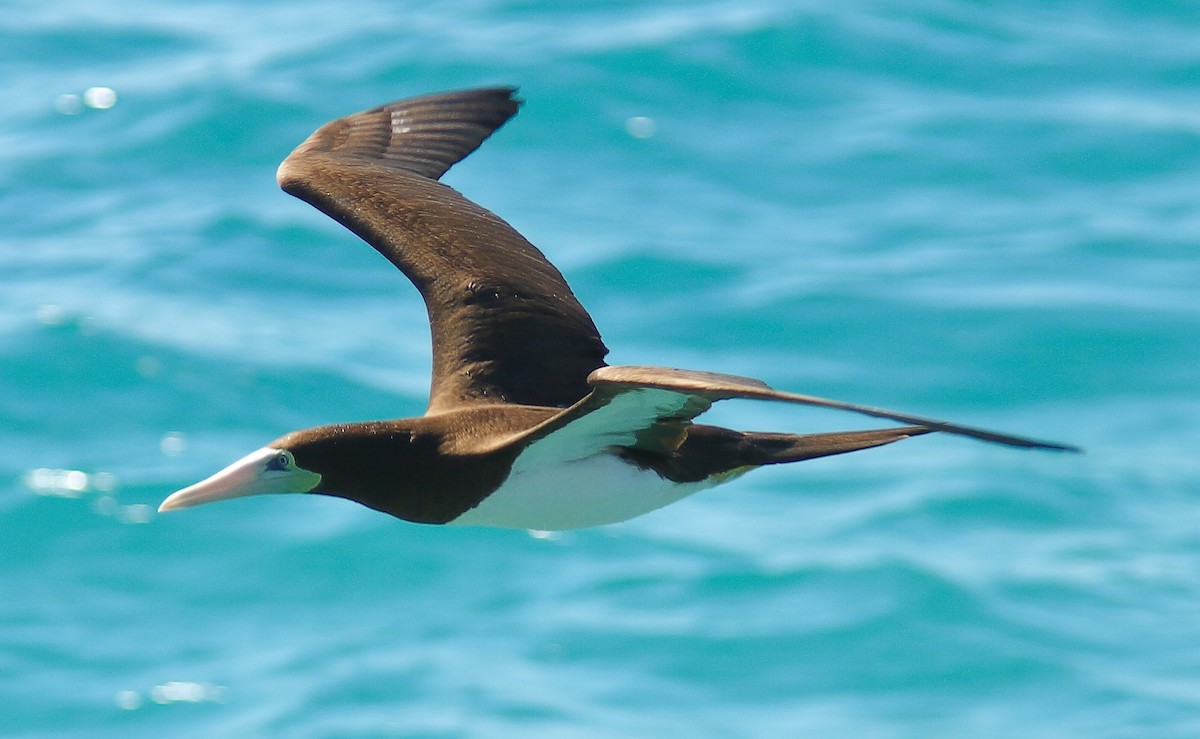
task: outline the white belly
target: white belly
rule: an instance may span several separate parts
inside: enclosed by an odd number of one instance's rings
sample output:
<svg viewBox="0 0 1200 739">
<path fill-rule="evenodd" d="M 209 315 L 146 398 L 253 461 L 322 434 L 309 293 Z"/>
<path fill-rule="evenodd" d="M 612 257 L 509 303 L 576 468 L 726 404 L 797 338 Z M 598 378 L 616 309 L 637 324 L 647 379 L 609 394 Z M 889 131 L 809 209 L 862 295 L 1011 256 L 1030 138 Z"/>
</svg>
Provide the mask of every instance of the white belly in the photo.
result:
<svg viewBox="0 0 1200 739">
<path fill-rule="evenodd" d="M 650 470 L 643 470 L 610 454 L 602 453 L 566 463 L 530 469 L 515 464 L 513 472 L 501 487 L 475 507 L 448 523 L 452 525 L 475 525 L 552 531 L 590 527 L 623 521 L 662 507 L 716 484 L 717 480 L 678 485 Z"/>
</svg>

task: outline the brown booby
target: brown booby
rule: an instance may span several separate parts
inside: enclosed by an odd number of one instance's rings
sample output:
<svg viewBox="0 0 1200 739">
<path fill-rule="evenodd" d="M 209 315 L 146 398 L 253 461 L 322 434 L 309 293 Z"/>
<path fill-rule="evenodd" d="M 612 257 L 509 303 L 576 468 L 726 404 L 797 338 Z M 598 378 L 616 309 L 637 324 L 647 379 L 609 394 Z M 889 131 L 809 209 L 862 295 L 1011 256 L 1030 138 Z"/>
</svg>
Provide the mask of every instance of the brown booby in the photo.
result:
<svg viewBox="0 0 1200 739">
<path fill-rule="evenodd" d="M 555 530 L 594 526 L 627 520 L 763 466 L 861 450 L 936 431 L 1019 447 L 1071 451 L 1076 448 L 908 414 L 772 389 L 759 380 L 716 373 L 605 364 L 607 350 L 593 322 L 556 268 L 509 224 L 437 180 L 518 112 L 515 88 L 496 87 L 405 99 L 330 122 L 317 130 L 285 159 L 276 175 L 282 189 L 314 206 L 365 240 L 413 282 L 425 301 L 432 332 L 432 378 L 429 404 L 423 417 L 322 426 L 288 433 L 205 480 L 168 496 L 160 512 L 264 493 L 314 493 L 342 497 L 408 521 Z M 778 401 L 850 411 L 911 425 L 884 429 L 801 435 L 736 431 L 692 422 L 714 402 L 734 398 Z"/>
</svg>

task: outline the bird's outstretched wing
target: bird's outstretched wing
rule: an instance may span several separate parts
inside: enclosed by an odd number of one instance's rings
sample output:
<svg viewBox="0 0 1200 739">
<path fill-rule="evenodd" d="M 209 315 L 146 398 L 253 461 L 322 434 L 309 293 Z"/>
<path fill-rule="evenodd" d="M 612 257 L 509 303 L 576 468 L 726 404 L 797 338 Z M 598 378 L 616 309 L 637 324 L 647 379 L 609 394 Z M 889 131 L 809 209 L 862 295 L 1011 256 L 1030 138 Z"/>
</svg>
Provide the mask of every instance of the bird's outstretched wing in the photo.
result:
<svg viewBox="0 0 1200 739">
<path fill-rule="evenodd" d="M 723 374 L 656 367 L 608 366 L 595 370 L 588 379 L 593 391 L 578 403 L 520 435 L 527 445 L 525 463 L 536 464 L 539 454 L 554 459 L 573 459 L 587 456 L 607 447 L 626 447 L 648 452 L 669 453 L 685 440 L 688 424 L 716 401 L 737 398 L 776 401 L 850 411 L 859 414 L 911 424 L 925 430 L 933 430 L 1016 447 L 1077 452 L 1076 447 L 997 432 L 926 417 L 776 390 L 759 380 Z M 847 432 L 841 443 L 856 445 L 876 432 Z"/>
<path fill-rule="evenodd" d="M 567 407 L 588 394 L 587 375 L 603 365 L 607 351 L 591 318 L 572 293 L 559 271 L 532 245 L 503 220 L 435 180 L 472 151 L 519 110 L 514 88 L 502 87 L 439 94 L 398 101 L 333 121 L 321 127 L 287 157 L 277 172 L 281 188 L 316 207 L 365 240 L 404 273 L 420 291 L 428 311 L 433 343 L 433 370 L 428 414 L 474 404 L 503 402 L 530 405 Z"/>
</svg>

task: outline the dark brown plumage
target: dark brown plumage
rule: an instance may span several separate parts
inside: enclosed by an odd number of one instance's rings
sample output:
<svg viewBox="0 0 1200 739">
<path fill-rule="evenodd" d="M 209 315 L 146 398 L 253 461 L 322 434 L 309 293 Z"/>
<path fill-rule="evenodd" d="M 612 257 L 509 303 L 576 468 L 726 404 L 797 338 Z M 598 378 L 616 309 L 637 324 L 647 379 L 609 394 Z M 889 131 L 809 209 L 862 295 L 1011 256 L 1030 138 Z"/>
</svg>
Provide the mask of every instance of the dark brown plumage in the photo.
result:
<svg viewBox="0 0 1200 739">
<path fill-rule="evenodd" d="M 861 450 L 937 430 L 1010 446 L 1072 451 L 1071 447 L 883 409 L 773 390 L 761 381 L 714 373 L 651 367 L 608 367 L 603 360 L 607 351 L 593 322 L 556 268 L 510 225 L 436 180 L 518 111 L 515 89 L 505 87 L 441 94 L 399 101 L 325 124 L 304 142 L 279 166 L 278 179 L 283 189 L 315 206 L 369 243 L 410 279 L 424 297 L 433 336 L 433 368 L 429 406 L 421 418 L 325 426 L 289 433 L 212 477 L 167 498 L 161 510 L 268 492 L 312 492 L 344 497 L 410 521 L 546 528 L 572 528 L 625 520 L 761 466 Z M 758 399 L 839 409 L 911 425 L 898 428 L 802 435 L 740 431 L 692 424 L 714 401 L 736 398 Z"/>
<path fill-rule="evenodd" d="M 279 168 L 278 179 L 284 191 L 310 203 L 351 230 L 399 268 L 423 294 L 429 314 L 434 346 L 430 413 L 468 404 L 500 402 L 558 407 L 570 405 L 587 393 L 586 376 L 602 364 L 607 351 L 594 324 L 561 275 L 534 246 L 502 220 L 435 179 L 476 148 L 519 109 L 511 88 L 495 88 L 425 97 L 393 103 L 325 124 L 298 147 Z"/>
</svg>

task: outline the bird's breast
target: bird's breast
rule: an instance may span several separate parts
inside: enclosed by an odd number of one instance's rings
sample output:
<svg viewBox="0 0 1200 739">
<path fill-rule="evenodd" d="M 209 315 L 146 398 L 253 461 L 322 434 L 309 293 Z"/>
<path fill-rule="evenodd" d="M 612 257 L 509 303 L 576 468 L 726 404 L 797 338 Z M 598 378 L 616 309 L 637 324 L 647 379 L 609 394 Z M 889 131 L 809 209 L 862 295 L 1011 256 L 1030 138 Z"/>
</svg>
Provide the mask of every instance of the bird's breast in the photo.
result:
<svg viewBox="0 0 1200 739">
<path fill-rule="evenodd" d="M 662 507 L 723 481 L 714 479 L 693 483 L 679 484 L 666 479 L 652 470 L 640 468 L 607 451 L 580 459 L 529 469 L 518 465 L 500 487 L 474 507 L 448 523 L 452 525 L 474 525 L 552 531 L 582 528 L 621 522 Z"/>
</svg>

